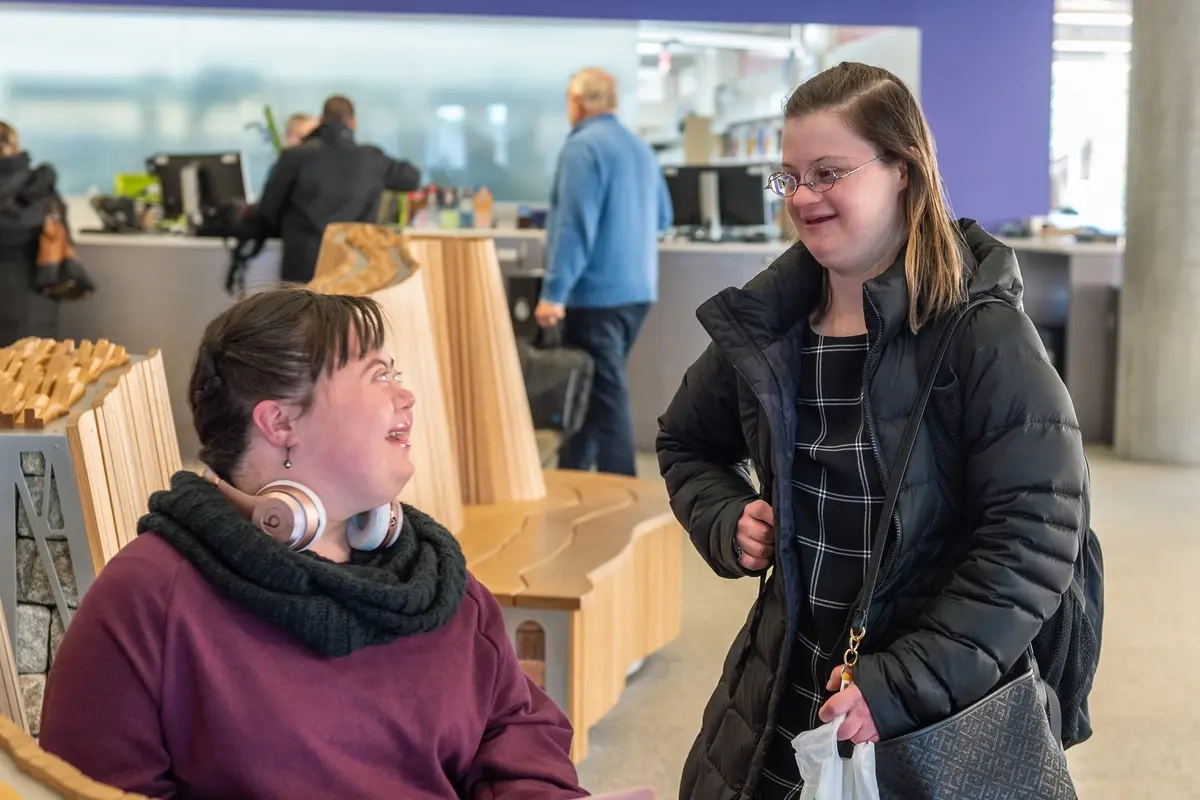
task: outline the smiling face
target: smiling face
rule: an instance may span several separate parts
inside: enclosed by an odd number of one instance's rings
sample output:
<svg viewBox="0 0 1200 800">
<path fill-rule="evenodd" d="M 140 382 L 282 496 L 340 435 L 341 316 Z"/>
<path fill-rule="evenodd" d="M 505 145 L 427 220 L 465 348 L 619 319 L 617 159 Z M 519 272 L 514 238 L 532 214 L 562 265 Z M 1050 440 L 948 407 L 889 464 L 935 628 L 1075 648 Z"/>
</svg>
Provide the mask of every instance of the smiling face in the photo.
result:
<svg viewBox="0 0 1200 800">
<path fill-rule="evenodd" d="M 351 358 L 343 367 L 319 378 L 309 409 L 293 419 L 292 477 L 317 492 L 332 517 L 346 517 L 386 504 L 397 497 L 413 475 L 409 436 L 413 424 L 415 397 L 402 383 L 389 355 L 383 350 L 370 350 L 360 359 Z M 357 343 L 350 341 L 350 353 L 356 353 Z"/>
<path fill-rule="evenodd" d="M 798 191 L 786 201 L 788 212 L 804 245 L 823 266 L 832 271 L 849 276 L 857 276 L 880 271 L 889 265 L 907 234 L 904 204 L 907 172 L 904 165 L 877 158 L 880 154 L 872 144 L 849 129 L 838 114 L 831 111 L 818 111 L 788 120 L 784 127 L 782 141 L 783 170 L 800 180 Z M 803 183 L 806 173 L 821 189 L 819 177 L 823 167 L 828 177 L 830 168 L 839 176 L 828 191 L 817 192 Z"/>
</svg>

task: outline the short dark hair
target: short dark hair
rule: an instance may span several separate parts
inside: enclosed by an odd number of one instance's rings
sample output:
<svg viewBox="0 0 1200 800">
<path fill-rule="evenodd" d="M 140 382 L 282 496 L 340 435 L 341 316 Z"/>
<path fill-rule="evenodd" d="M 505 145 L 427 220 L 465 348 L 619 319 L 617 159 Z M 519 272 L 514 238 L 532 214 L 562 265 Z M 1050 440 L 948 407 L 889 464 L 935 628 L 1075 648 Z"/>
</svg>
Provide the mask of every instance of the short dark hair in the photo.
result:
<svg viewBox="0 0 1200 800">
<path fill-rule="evenodd" d="M 350 123 L 355 117 L 355 110 L 352 101 L 347 97 L 340 95 L 335 95 L 330 97 L 325 101 L 322 112 L 322 119 L 326 122 L 333 122 Z"/>
<path fill-rule="evenodd" d="M 208 323 L 194 363 L 188 398 L 201 447 L 200 460 L 229 482 L 242 461 L 249 442 L 253 408 L 264 399 L 298 402 L 305 411 L 310 407 L 316 383 L 322 373 L 328 374 L 384 345 L 384 316 L 377 302 L 369 297 L 321 294 L 299 286 L 261 292 L 242 300 Z"/>
</svg>

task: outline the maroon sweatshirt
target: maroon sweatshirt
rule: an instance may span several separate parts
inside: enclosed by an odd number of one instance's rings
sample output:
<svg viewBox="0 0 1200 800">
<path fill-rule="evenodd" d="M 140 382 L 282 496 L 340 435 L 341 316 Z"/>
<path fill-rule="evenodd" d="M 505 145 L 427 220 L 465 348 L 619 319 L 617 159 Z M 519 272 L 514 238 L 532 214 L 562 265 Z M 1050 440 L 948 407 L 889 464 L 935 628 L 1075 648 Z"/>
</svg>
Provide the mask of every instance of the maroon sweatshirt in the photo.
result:
<svg viewBox="0 0 1200 800">
<path fill-rule="evenodd" d="M 163 798 L 354 798 L 418 800 L 453 798 L 552 800 L 585 796 L 568 755 L 573 731 L 561 711 L 521 671 L 494 597 L 471 576 L 459 612 L 442 628 L 331 658 L 316 655 L 291 637 L 218 594 L 188 560 L 156 534 L 140 534 L 109 563 L 87 593 L 62 642 L 49 677 L 42 718 L 41 746 L 96 779 L 124 790 Z"/>
</svg>

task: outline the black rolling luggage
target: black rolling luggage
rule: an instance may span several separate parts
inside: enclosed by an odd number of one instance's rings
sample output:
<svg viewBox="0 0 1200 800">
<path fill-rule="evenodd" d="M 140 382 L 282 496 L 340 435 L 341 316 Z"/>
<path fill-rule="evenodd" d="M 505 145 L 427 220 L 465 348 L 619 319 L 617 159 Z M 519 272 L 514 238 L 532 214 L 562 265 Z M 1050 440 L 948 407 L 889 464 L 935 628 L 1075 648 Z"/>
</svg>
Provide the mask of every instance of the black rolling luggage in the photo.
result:
<svg viewBox="0 0 1200 800">
<path fill-rule="evenodd" d="M 593 361 L 587 353 L 577 349 L 563 346 L 558 329 L 539 329 L 532 338 L 518 337 L 517 344 L 519 357 L 535 429 L 559 431 L 564 438 L 578 431 L 582 425 L 587 411 L 594 369 Z"/>
</svg>

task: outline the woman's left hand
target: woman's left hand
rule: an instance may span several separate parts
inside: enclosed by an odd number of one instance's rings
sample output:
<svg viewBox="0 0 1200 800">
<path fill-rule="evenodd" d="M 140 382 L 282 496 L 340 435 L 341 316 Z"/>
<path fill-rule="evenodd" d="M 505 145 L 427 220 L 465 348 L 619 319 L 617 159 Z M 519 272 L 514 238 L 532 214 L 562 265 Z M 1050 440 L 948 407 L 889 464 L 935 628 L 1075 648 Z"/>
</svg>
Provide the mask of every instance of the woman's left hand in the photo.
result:
<svg viewBox="0 0 1200 800">
<path fill-rule="evenodd" d="M 838 732 L 838 740 L 849 740 L 854 744 L 879 742 L 879 735 L 870 711 L 860 689 L 852 683 L 845 689 L 840 691 L 827 701 L 819 712 L 819 718 L 826 723 L 845 713 L 846 717 Z M 842 668 L 839 664 L 832 672 L 826 688 L 831 691 L 837 690 L 841 684 Z"/>
</svg>

